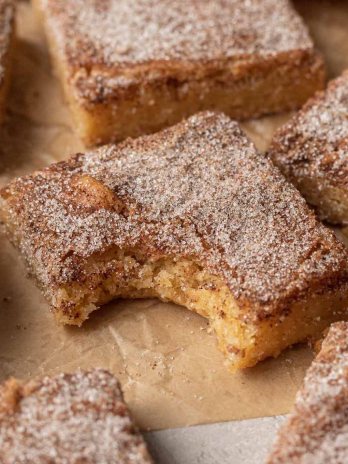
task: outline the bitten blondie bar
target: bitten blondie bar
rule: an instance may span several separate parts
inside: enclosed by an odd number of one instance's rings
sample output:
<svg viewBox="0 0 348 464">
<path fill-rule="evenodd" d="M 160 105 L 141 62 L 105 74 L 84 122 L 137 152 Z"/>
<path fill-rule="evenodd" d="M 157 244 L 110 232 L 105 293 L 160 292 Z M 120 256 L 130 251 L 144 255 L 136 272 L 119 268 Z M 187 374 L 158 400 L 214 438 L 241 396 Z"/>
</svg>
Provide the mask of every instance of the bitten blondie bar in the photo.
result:
<svg viewBox="0 0 348 464">
<path fill-rule="evenodd" d="M 342 76 L 332 81 L 325 92 L 320 93 L 308 102 L 298 114 L 276 134 L 270 149 L 270 156 L 288 178 L 298 187 L 309 203 L 315 207 L 320 217 L 334 224 L 348 224 L 348 70 Z"/>
<path fill-rule="evenodd" d="M 202 113 L 159 133 L 112 145 L 72 157 L 69 161 L 56 164 L 33 175 L 15 180 L 1 192 L 1 210 L 10 236 L 21 252 L 49 301 L 59 323 L 81 325 L 97 307 L 117 297 L 156 297 L 176 302 L 209 318 L 232 368 L 248 367 L 268 356 L 277 356 L 283 348 L 319 332 L 331 322 L 345 315 L 348 302 L 348 253 L 332 232 L 318 222 L 296 189 L 288 183 L 269 160 L 259 154 L 237 124 L 222 114 Z"/>
<path fill-rule="evenodd" d="M 72 374 L 62 374 L 52 377 L 45 377 L 41 380 L 25 383 L 11 379 L 0 386 L 0 460 L 2 464 L 79 464 L 148 464 L 152 462 L 143 439 L 131 420 L 128 409 L 124 402 L 122 393 L 115 377 L 108 372 L 100 369 L 95 369 L 87 372 L 79 371 Z"/>
<path fill-rule="evenodd" d="M 14 39 L 14 5 L 13 0 L 0 0 L 0 122 L 3 120 L 6 102 L 6 98 L 10 81 L 10 72 Z"/>
<path fill-rule="evenodd" d="M 348 462 L 348 323 L 342 322 L 332 325 L 319 353 L 306 375 L 303 387 L 297 396 L 294 411 L 281 429 L 276 443 L 267 463 L 272 464 L 342 464 Z"/>
<path fill-rule="evenodd" d="M 111 0 L 99 2 L 92 0 L 35 0 L 47 34 L 52 56 L 76 121 L 79 134 L 88 145 L 120 140 L 127 137 L 157 131 L 199 111 L 208 109 L 222 111 L 236 119 L 248 118 L 267 113 L 295 109 L 305 102 L 313 93 L 324 86 L 324 70 L 322 59 L 315 50 L 305 25 L 288 0 L 185 0 Z"/>
</svg>

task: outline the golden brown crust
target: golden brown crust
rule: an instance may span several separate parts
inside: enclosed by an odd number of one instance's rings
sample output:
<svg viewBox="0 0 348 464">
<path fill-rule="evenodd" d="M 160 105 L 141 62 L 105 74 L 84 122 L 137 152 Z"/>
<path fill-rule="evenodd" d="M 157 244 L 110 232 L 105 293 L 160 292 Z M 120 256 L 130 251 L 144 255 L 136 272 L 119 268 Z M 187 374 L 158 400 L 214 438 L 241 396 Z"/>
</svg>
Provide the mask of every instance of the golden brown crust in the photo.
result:
<svg viewBox="0 0 348 464">
<path fill-rule="evenodd" d="M 278 74 L 279 79 L 283 79 L 282 73 L 291 72 L 291 66 L 308 70 L 309 76 L 302 75 L 303 83 L 315 79 L 317 86 L 316 90 L 322 88 L 324 81 L 323 62 L 321 56 L 312 50 L 301 50 L 297 49 L 263 57 L 255 56 L 251 57 L 243 56 L 236 58 L 220 58 L 211 62 L 194 62 L 194 64 L 171 62 L 142 64 L 127 72 L 127 76 L 120 75 L 115 77 L 115 72 L 109 69 L 100 74 L 87 72 L 82 68 L 73 75 L 70 82 L 74 87 L 74 93 L 81 105 L 87 108 L 92 108 L 96 105 L 105 105 L 109 103 L 118 103 L 124 100 L 135 99 L 136 102 L 141 96 L 141 92 L 153 91 L 158 88 L 165 87 L 176 89 L 178 97 L 184 98 L 185 88 L 187 93 L 191 82 L 195 84 L 204 81 L 208 91 L 209 84 L 223 86 L 228 90 L 232 85 L 237 86 L 252 78 L 258 79 L 261 75 L 265 80 L 271 71 L 278 69 L 282 71 Z M 240 109 L 240 119 L 244 119 L 249 116 L 248 108 Z M 294 104 L 287 109 L 296 108 L 298 104 L 295 90 L 298 83 L 294 83 Z M 266 113 L 260 107 L 259 114 Z"/>
<path fill-rule="evenodd" d="M 97 3 L 91 1 L 69 1 L 68 5 L 60 0 L 35 0 L 42 14 L 52 53 L 81 131 L 88 143 L 105 142 L 160 129 L 202 109 L 222 110 L 234 118 L 245 118 L 269 112 L 297 108 L 317 89 L 322 88 L 324 80 L 323 60 L 315 51 L 306 27 L 287 0 L 248 1 L 226 0 L 196 2 L 150 1 L 138 0 L 134 2 L 109 0 Z M 118 122 L 127 111 L 128 126 Z"/>
<path fill-rule="evenodd" d="M 269 153 L 274 161 L 288 178 L 297 185 L 309 202 L 314 205 L 322 218 L 335 223 L 347 223 L 348 181 L 348 70 L 338 78 L 332 81 L 325 92 L 320 92 L 304 106 L 302 110 L 297 113 L 294 118 L 277 132 L 273 140 Z"/>
<path fill-rule="evenodd" d="M 348 454 L 348 323 L 341 322 L 332 325 L 327 336 L 323 342 L 319 353 L 307 372 L 302 389 L 297 396 L 294 411 L 281 429 L 276 443 L 268 460 L 268 464 L 286 464 L 290 463 L 297 464 L 338 464 L 347 462 Z"/>
<path fill-rule="evenodd" d="M 22 464 L 26 463 L 45 464 L 49 462 L 56 464 L 76 463 L 95 464 L 105 463 L 134 464 L 148 464 L 152 462 L 148 454 L 145 443 L 131 420 L 128 409 L 124 402 L 120 387 L 115 377 L 108 372 L 100 369 L 85 372 L 79 371 L 73 374 L 60 374 L 54 377 L 45 377 L 41 380 L 24 383 L 11 379 L 0 386 L 0 459 L 2 464 Z"/>
<path fill-rule="evenodd" d="M 164 257 L 191 258 L 225 282 L 240 306 L 245 308 L 248 320 L 259 321 L 285 313 L 290 303 L 310 295 L 324 293 L 346 284 L 348 277 L 347 252 L 330 231 L 318 222 L 296 190 L 287 183 L 270 161 L 260 156 L 236 124 L 225 116 L 212 113 L 201 113 L 178 125 L 151 136 L 147 136 L 73 157 L 67 162 L 59 163 L 31 176 L 15 180 L 2 192 L 3 210 L 11 234 L 53 306 L 58 288 L 70 284 L 91 285 L 92 275 L 88 265 L 91 259 L 117 249 L 136 250 L 146 258 L 157 259 Z M 114 271 L 111 261 L 104 269 L 105 276 Z"/>
</svg>

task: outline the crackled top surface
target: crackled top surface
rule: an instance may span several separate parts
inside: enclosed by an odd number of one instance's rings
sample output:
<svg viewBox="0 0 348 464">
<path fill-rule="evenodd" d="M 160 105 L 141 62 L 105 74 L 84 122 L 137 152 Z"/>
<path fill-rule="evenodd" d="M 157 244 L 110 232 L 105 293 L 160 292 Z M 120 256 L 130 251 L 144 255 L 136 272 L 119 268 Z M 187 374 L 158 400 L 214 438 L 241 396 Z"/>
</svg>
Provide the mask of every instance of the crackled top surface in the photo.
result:
<svg viewBox="0 0 348 464">
<path fill-rule="evenodd" d="M 55 36 L 59 51 L 63 51 L 69 61 L 80 66 L 104 65 L 106 69 L 113 66 L 127 66 L 154 61 L 206 61 L 235 56 L 257 54 L 272 54 L 285 51 L 312 48 L 313 44 L 301 19 L 287 0 L 100 0 L 40 0 L 50 30 Z"/>
<path fill-rule="evenodd" d="M 279 437 L 268 463 L 273 464 L 279 463 L 314 464 L 340 464 L 346 462 L 348 458 L 348 323 L 341 322 L 332 325 L 319 353 L 315 360 L 307 372 L 303 387 L 297 396 L 294 411 L 281 430 Z"/>
<path fill-rule="evenodd" d="M 79 371 L 73 374 L 61 374 L 54 377 L 45 377 L 41 380 L 23 384 L 11 379 L 0 387 L 0 459 L 2 464 L 25 464 L 29 463 L 42 464 L 54 463 L 59 464 L 77 463 L 94 464 L 139 464 L 152 462 L 148 455 L 144 441 L 132 423 L 117 380 L 109 372 L 99 369 L 87 372 Z"/>
<path fill-rule="evenodd" d="M 331 232 L 317 221 L 296 189 L 290 185 L 268 159 L 258 154 L 238 125 L 226 116 L 207 112 L 198 114 L 175 126 L 156 134 L 101 148 L 72 158 L 33 175 L 13 181 L 2 193 L 10 230 L 35 275 L 52 301 L 57 286 L 88 282 L 87 259 L 115 247 L 139 250 L 147 256 L 157 257 L 166 256 L 189 257 L 202 263 L 209 270 L 224 279 L 240 303 L 260 305 L 260 309 L 252 315 L 261 319 L 267 311 L 279 310 L 280 301 L 284 304 L 308 291 L 326 289 L 347 281 L 347 253 Z"/>
<path fill-rule="evenodd" d="M 13 0 L 0 0 L 0 85 L 4 79 L 5 73 L 6 72 L 4 60 L 6 54 L 8 49 L 13 26 L 14 10 Z"/>
<path fill-rule="evenodd" d="M 325 92 L 320 93 L 306 104 L 302 110 L 287 124 L 279 130 L 274 139 L 270 152 L 271 156 L 284 170 L 286 174 L 302 177 L 312 177 L 342 187 L 348 187 L 348 72 L 344 72 L 342 76 L 332 81 Z"/>
</svg>

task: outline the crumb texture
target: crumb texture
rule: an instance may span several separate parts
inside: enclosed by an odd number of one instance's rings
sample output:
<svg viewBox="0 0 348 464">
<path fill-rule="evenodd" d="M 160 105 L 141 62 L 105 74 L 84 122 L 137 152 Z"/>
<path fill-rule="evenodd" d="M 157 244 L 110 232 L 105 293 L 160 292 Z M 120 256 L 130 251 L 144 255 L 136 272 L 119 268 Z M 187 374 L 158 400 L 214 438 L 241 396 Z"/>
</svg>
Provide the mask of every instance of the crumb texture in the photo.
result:
<svg viewBox="0 0 348 464">
<path fill-rule="evenodd" d="M 2 192 L 4 216 L 14 241 L 19 247 L 49 300 L 54 303 L 58 289 L 75 284 L 91 288 L 95 274 L 105 279 L 119 269 L 114 250 L 123 250 L 130 255 L 136 249 L 138 258 L 152 262 L 166 257 L 173 261 L 186 258 L 198 264 L 211 275 L 215 275 L 229 288 L 240 307 L 249 308 L 247 318 L 255 321 L 276 314 L 293 300 L 309 294 L 331 291 L 347 281 L 347 253 L 329 230 L 319 223 L 295 188 L 290 185 L 268 159 L 258 154 L 236 123 L 222 114 L 202 113 L 160 133 L 105 147 L 72 157 L 69 161 L 57 164 L 31 176 L 15 180 Z M 131 274 L 133 266 L 128 266 L 126 273 Z"/>
<path fill-rule="evenodd" d="M 87 65 L 120 66 L 145 63 L 149 61 L 178 60 L 182 61 L 211 60 L 258 53 L 272 54 L 284 51 L 312 48 L 313 44 L 302 21 L 287 0 L 205 0 L 199 1 L 187 0 L 101 0 L 41 0 L 42 7 L 52 29 L 59 39 L 59 44 L 70 61 Z"/>
<path fill-rule="evenodd" d="M 47 464 L 51 463 L 58 464 L 139 464 L 152 462 L 147 452 L 144 440 L 134 426 L 122 396 L 118 382 L 111 374 L 99 368 L 88 372 L 79 371 L 73 374 L 60 374 L 54 377 L 46 377 L 39 381 L 22 384 L 12 380 L 0 386 L 0 459 L 2 464 Z"/>
<path fill-rule="evenodd" d="M 281 430 L 277 442 L 267 463 L 272 464 L 292 463 L 297 464 L 341 464 L 347 462 L 348 450 L 348 323 L 341 322 L 332 325 L 317 357 L 307 372 L 302 390 L 297 395 L 294 411 Z"/>
<path fill-rule="evenodd" d="M 270 152 L 272 157 L 286 175 L 296 179 L 316 179 L 317 192 L 320 196 L 320 185 L 329 184 L 336 187 L 347 188 L 348 184 L 348 72 L 345 72 L 342 76 L 331 82 L 326 91 L 319 94 L 309 101 L 297 115 L 276 134 Z"/>
</svg>

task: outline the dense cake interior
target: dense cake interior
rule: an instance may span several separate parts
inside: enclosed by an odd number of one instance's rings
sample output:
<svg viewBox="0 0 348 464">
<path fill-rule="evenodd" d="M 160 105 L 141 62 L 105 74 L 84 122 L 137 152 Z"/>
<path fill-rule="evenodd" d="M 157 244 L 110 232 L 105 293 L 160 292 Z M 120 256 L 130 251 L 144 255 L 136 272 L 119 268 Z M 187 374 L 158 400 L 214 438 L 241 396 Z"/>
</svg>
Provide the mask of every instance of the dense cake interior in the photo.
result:
<svg viewBox="0 0 348 464">
<path fill-rule="evenodd" d="M 116 253 L 108 254 L 108 264 L 113 263 L 114 270 L 106 278 L 102 278 L 106 255 L 99 263 L 95 260 L 88 265 L 96 271 L 90 278 L 90 288 L 76 283 L 59 289 L 53 306 L 57 306 L 55 313 L 56 317 L 60 323 L 81 325 L 97 307 L 116 298 L 148 298 L 157 297 L 164 301 L 174 302 L 194 311 L 202 316 L 210 319 L 212 326 L 221 336 L 220 347 L 226 354 L 230 353 L 231 357 L 235 354 L 246 351 L 252 340 L 254 334 L 253 328 L 244 323 L 239 317 L 240 313 L 238 306 L 226 284 L 220 278 L 209 273 L 199 264 L 189 259 L 166 258 L 154 259 L 147 259 L 139 252 L 125 252 L 117 249 Z"/>
<path fill-rule="evenodd" d="M 347 289 L 321 295 L 314 295 L 304 301 L 294 302 L 289 309 L 287 317 L 258 319 L 251 320 L 251 316 L 247 313 L 247 309 L 239 306 L 228 287 L 220 278 L 209 273 L 198 263 L 189 259 L 173 258 L 148 259 L 138 251 L 127 252 L 118 250 L 97 259 L 91 260 L 88 265 L 93 271 L 89 279 L 89 288 L 77 283 L 58 289 L 54 303 L 56 317 L 59 323 L 80 325 L 89 317 L 90 313 L 101 305 L 118 298 L 157 298 L 179 304 L 209 319 L 211 326 L 216 333 L 220 350 L 226 355 L 227 363 L 231 370 L 248 367 L 269 356 L 276 356 L 288 346 L 311 337 L 318 337 L 323 329 L 332 321 L 337 320 L 344 316 L 347 298 Z M 111 262 L 113 271 L 105 278 L 105 263 L 109 268 Z"/>
</svg>

